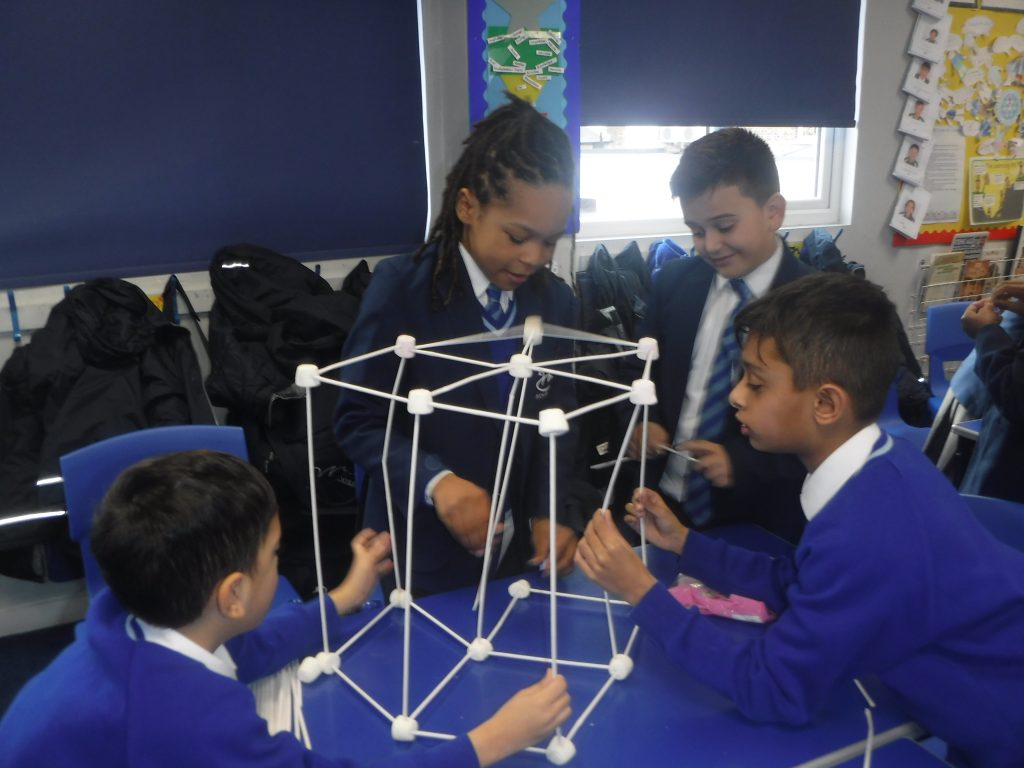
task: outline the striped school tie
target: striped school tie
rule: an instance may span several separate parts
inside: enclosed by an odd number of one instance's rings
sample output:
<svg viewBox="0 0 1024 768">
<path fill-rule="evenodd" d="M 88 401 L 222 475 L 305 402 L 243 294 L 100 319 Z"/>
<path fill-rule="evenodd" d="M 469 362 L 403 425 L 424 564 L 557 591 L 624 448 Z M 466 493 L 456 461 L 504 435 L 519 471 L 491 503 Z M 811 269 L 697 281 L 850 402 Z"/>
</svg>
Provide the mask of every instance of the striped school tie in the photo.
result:
<svg viewBox="0 0 1024 768">
<path fill-rule="evenodd" d="M 698 439 L 717 440 L 725 427 L 730 408 L 728 396 L 735 383 L 734 375 L 740 354 L 739 344 L 735 334 L 733 323 L 741 308 L 747 304 L 752 297 L 752 293 L 742 278 L 736 278 L 728 281 L 739 297 L 739 301 L 733 310 L 723 331 L 719 350 L 714 360 L 709 377 L 697 435 Z M 696 471 L 688 473 L 685 506 L 686 512 L 695 525 L 703 525 L 709 522 L 712 516 L 711 503 L 711 487 L 704 475 Z"/>
<path fill-rule="evenodd" d="M 487 303 L 481 310 L 484 326 L 489 330 L 496 333 L 503 331 L 510 326 L 515 314 L 515 298 L 514 293 L 509 303 L 508 308 L 503 310 L 501 304 L 501 289 L 490 283 L 486 289 Z"/>
</svg>

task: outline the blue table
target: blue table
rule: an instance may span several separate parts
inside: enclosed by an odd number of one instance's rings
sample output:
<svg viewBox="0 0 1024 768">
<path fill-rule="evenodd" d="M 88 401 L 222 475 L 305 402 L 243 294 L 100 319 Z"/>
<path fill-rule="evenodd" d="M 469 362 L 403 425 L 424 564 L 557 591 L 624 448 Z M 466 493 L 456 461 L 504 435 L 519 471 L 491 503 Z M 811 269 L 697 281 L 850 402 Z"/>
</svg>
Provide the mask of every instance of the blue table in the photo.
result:
<svg viewBox="0 0 1024 768">
<path fill-rule="evenodd" d="M 944 767 L 949 768 L 950 764 L 927 750 L 919 744 L 909 739 L 901 738 L 881 747 L 872 753 L 872 768 L 940 768 Z M 863 759 L 859 757 L 840 764 L 840 768 L 860 768 Z"/>
<path fill-rule="evenodd" d="M 864 701 L 852 682 L 839 688 L 811 727 L 789 727 L 754 723 L 743 717 L 729 700 L 689 677 L 666 659 L 655 643 L 641 632 L 634 650 L 635 669 L 628 679 L 614 683 L 573 739 L 577 750 L 572 766 L 793 766 L 861 741 L 865 736 Z M 337 678 L 323 678 L 304 688 L 304 713 L 315 750 L 329 756 L 375 759 L 429 747 L 433 740 L 420 737 L 414 745 L 393 743 L 388 721 Z M 483 662 L 469 662 L 418 719 L 421 730 L 463 733 L 488 717 L 516 690 L 539 679 L 546 668 L 541 664 L 493 657 Z M 342 657 L 342 670 L 366 689 L 392 714 L 401 713 L 401 680 L 402 614 L 396 610 L 388 615 Z M 604 603 L 560 601 L 558 632 L 561 657 L 605 665 L 611 656 Z M 464 655 L 462 646 L 423 617 L 414 617 L 411 636 L 412 664 L 409 708 L 414 708 Z M 535 595 L 517 605 L 495 640 L 495 649 L 542 656 L 548 654 L 549 612 L 547 597 Z M 475 615 L 471 610 L 473 589 L 424 598 L 419 604 L 468 640 L 475 636 Z M 567 731 L 609 676 L 605 670 L 561 666 L 573 696 L 573 716 L 563 730 Z M 896 727 L 886 738 L 891 740 L 916 729 L 875 687 L 870 689 L 880 704 L 875 713 L 876 736 Z M 790 545 L 750 527 L 723 531 L 721 535 L 733 542 L 781 553 Z M 507 581 L 491 585 L 484 627 L 486 634 L 508 604 Z M 613 611 L 620 651 L 632 629 L 627 607 L 618 605 Z M 599 590 L 578 572 L 561 582 L 559 589 L 598 595 Z M 501 763 L 505 766 L 550 766 L 542 754 L 521 753 Z M 718 619 L 740 636 L 765 631 L 760 626 Z M 535 573 L 528 580 L 545 589 L 546 579 Z M 366 612 L 352 620 L 356 626 L 374 617 Z M 651 549 L 655 573 L 663 565 Z"/>
</svg>

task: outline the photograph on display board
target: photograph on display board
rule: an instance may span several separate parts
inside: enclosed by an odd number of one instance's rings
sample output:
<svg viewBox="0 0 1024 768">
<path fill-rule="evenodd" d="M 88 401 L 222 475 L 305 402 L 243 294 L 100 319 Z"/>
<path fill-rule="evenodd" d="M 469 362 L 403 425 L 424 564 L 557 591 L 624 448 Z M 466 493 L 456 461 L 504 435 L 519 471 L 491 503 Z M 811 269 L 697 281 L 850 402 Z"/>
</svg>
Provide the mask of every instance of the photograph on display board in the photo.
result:
<svg viewBox="0 0 1024 768">
<path fill-rule="evenodd" d="M 970 162 L 970 224 L 977 226 L 1013 222 L 1024 218 L 1024 161 L 1016 158 L 1000 158 L 996 159 L 974 158 Z"/>
<path fill-rule="evenodd" d="M 1013 12 L 1024 13 L 1024 0 L 981 0 L 980 7 L 985 10 L 1004 11 L 1009 11 Z"/>
<path fill-rule="evenodd" d="M 945 15 L 949 5 L 949 0 L 913 0 L 912 4 L 912 8 L 918 11 L 928 14 L 936 19 L 940 19 Z"/>
<path fill-rule="evenodd" d="M 936 99 L 938 91 L 938 81 L 941 74 L 941 63 L 933 63 L 927 60 L 915 57 L 911 59 L 903 86 L 904 91 L 926 102 L 931 102 Z"/>
<path fill-rule="evenodd" d="M 942 60 L 952 20 L 950 16 L 945 16 L 941 19 L 935 19 L 927 15 L 919 14 L 912 35 L 908 51 L 911 55 L 926 59 L 934 63 Z"/>
<path fill-rule="evenodd" d="M 930 199 L 930 193 L 922 187 L 918 187 L 908 184 L 904 184 L 897 201 L 890 223 L 891 227 L 905 236 L 911 238 L 916 238 L 927 210 Z"/>
<path fill-rule="evenodd" d="M 909 96 L 905 103 L 899 126 L 900 131 L 920 139 L 929 140 L 932 135 L 937 108 L 935 104 L 930 105 L 924 101 L 914 96 Z"/>
<path fill-rule="evenodd" d="M 929 142 L 910 136 L 904 136 L 893 172 L 894 176 L 913 185 L 922 185 L 933 145 Z"/>
</svg>

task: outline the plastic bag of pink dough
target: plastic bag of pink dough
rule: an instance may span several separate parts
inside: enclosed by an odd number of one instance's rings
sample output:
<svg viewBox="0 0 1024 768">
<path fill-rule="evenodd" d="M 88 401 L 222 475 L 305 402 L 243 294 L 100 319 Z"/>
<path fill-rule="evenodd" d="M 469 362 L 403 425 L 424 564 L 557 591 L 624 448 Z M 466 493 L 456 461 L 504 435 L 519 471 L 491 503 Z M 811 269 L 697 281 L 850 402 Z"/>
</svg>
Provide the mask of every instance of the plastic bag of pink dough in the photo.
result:
<svg viewBox="0 0 1024 768">
<path fill-rule="evenodd" d="M 766 623 L 776 619 L 775 614 L 761 601 L 738 595 L 724 595 L 708 587 L 696 579 L 680 574 L 676 580 L 676 584 L 668 590 L 682 605 L 688 608 L 695 607 L 703 614 L 719 616 L 736 620 L 757 623 Z"/>
</svg>

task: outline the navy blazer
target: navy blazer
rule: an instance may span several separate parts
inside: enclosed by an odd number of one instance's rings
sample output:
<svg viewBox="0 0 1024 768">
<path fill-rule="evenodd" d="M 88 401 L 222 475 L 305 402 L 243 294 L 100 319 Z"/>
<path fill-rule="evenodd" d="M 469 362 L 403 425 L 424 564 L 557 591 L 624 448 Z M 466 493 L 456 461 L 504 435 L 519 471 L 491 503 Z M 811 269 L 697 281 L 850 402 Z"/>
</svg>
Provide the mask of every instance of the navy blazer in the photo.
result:
<svg viewBox="0 0 1024 768">
<path fill-rule="evenodd" d="M 989 393 L 991 404 L 984 414 L 982 426 L 975 449 L 960 486 L 961 493 L 990 496 L 1024 502 L 1024 484 L 1018 476 L 1024 464 L 1024 337 L 1015 341 L 999 324 L 980 329 L 975 340 L 976 356 L 975 371 Z"/>
<path fill-rule="evenodd" d="M 425 499 L 425 485 L 441 470 L 448 469 L 492 493 L 504 421 L 439 410 L 420 418 L 420 442 L 416 460 L 413 589 L 418 595 L 473 584 L 479 577 L 482 560 L 468 553 L 452 536 Z M 391 346 L 400 334 L 413 335 L 419 344 L 483 333 L 480 304 L 474 295 L 465 265 L 458 258 L 455 292 L 448 306 L 432 307 L 431 277 L 436 263 L 436 249 L 430 249 L 418 260 L 408 255 L 384 260 L 377 267 L 343 351 L 343 360 Z M 388 400 L 343 389 L 337 410 L 336 435 L 343 450 L 369 474 L 364 503 L 364 524 L 379 530 L 388 530 L 382 464 Z M 508 494 L 515 521 L 515 535 L 501 571 L 523 567 L 532 554 L 529 518 L 548 515 L 548 438 L 542 438 L 534 426 L 520 425 Z M 575 317 L 575 297 L 567 285 L 547 270 L 538 271 L 516 291 L 516 325 L 537 314 L 547 323 L 571 327 Z M 396 403 L 389 455 L 388 470 L 403 577 L 406 521 L 414 420 L 403 403 Z M 439 359 L 420 353 L 406 363 L 398 394 L 404 395 L 414 388 L 433 390 L 484 370 L 469 363 Z M 567 412 L 575 407 L 574 387 L 569 379 L 536 374 L 528 380 L 523 416 L 535 417 L 540 410 L 557 406 Z M 391 393 L 400 361 L 393 352 L 342 369 L 342 379 Z M 471 382 L 437 397 L 435 401 L 505 413 L 498 382 L 493 377 Z M 578 530 L 581 522 L 569 519 L 564 500 L 573 447 L 572 433 L 557 439 L 559 467 L 556 482 L 560 522 Z M 541 345 L 534 349 L 534 360 L 571 358 L 572 342 L 546 334 Z M 493 362 L 492 342 L 443 346 L 438 352 Z M 511 343 L 513 353 L 521 349 L 520 341 Z M 450 282 L 439 287 L 445 296 Z"/>
<path fill-rule="evenodd" d="M 651 369 L 659 402 L 650 408 L 650 419 L 664 427 L 670 436 L 675 433 L 687 384 L 696 336 L 715 271 L 699 257 L 669 261 L 655 276 L 645 316 L 639 327 L 639 335 L 657 338 L 660 356 Z M 733 466 L 735 485 L 732 489 L 712 488 L 713 524 L 743 521 L 755 522 L 792 541 L 798 540 L 805 521 L 799 502 L 799 489 L 806 471 L 795 457 L 763 453 L 752 448 L 748 439 L 740 434 L 738 421 L 728 417 L 723 433 L 716 439 L 725 447 Z M 781 261 L 771 286 L 775 288 L 814 271 L 796 258 L 784 247 Z M 652 463 L 649 485 L 657 489 L 664 467 L 664 460 Z"/>
</svg>

